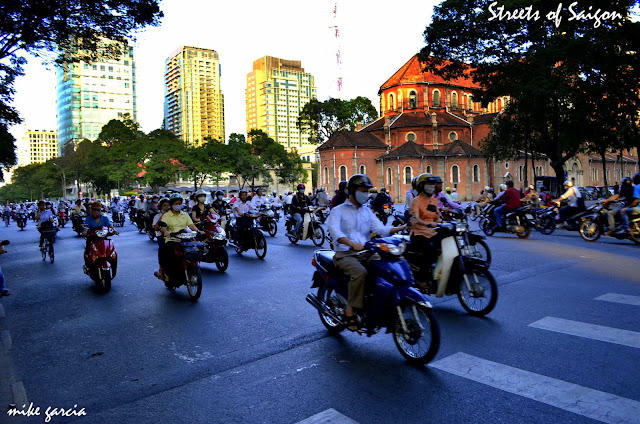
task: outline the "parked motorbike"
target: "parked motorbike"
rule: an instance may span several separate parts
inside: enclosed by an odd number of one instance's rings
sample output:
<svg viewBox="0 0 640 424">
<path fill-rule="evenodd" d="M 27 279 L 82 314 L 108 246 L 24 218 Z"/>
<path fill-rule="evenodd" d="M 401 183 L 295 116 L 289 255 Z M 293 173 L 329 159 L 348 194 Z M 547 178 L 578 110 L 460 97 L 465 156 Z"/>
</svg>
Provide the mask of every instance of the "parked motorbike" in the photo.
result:
<svg viewBox="0 0 640 424">
<path fill-rule="evenodd" d="M 16 217 L 16 220 L 17 224 L 21 231 L 26 227 L 27 221 L 27 214 L 23 213 L 18 213 Z"/>
<path fill-rule="evenodd" d="M 275 214 L 272 208 L 269 204 L 262 205 L 260 212 L 261 213 L 260 222 L 261 229 L 264 231 L 267 231 L 270 236 L 274 238 L 277 233 L 277 224 L 275 220 Z"/>
<path fill-rule="evenodd" d="M 174 290 L 182 285 L 186 285 L 190 299 L 195 302 L 199 299 L 202 291 L 202 279 L 200 266 L 199 262 L 202 257 L 204 248 L 204 243 L 195 241 L 197 233 L 193 232 L 186 232 L 186 229 L 179 232 L 173 233 L 170 236 L 178 238 L 182 241 L 174 244 L 175 247 L 173 252 L 166 252 L 172 263 L 168 270 L 165 270 L 169 277 L 169 282 L 165 284 L 170 290 Z"/>
<path fill-rule="evenodd" d="M 210 213 L 201 221 L 200 228 L 206 234 L 200 239 L 204 244 L 201 261 L 209 263 L 215 263 L 220 272 L 225 272 L 229 263 L 229 257 L 225 247 L 227 243 L 226 234 L 221 225 L 221 216 L 215 213 Z"/>
<path fill-rule="evenodd" d="M 102 290 L 105 294 L 110 291 L 113 278 L 115 278 L 117 270 L 117 253 L 114 245 L 109 237 L 114 235 L 114 229 L 107 227 L 99 227 L 90 231 L 87 236 L 89 243 L 89 248 L 85 251 L 84 258 L 85 264 L 83 268 L 84 273 L 90 277 Z"/>
<path fill-rule="evenodd" d="M 67 209 L 61 207 L 58 211 L 58 219 L 60 227 L 63 228 L 66 224 L 68 221 Z"/>
<path fill-rule="evenodd" d="M 487 236 L 491 236 L 496 232 L 502 232 L 516 234 L 519 238 L 524 239 L 528 238 L 531 233 L 531 227 L 530 223 L 534 218 L 529 211 L 529 207 L 522 207 L 508 213 L 507 213 L 504 219 L 505 224 L 503 228 L 497 228 L 496 226 L 495 215 L 492 213 L 483 220 L 481 229 Z"/>
<path fill-rule="evenodd" d="M 260 215 L 258 211 L 253 210 L 243 216 L 251 220 L 249 228 L 241 230 L 237 228 L 236 220 L 233 216 L 229 224 L 231 229 L 229 232 L 229 245 L 233 247 L 237 254 L 241 254 L 245 251 L 252 249 L 254 249 L 256 255 L 260 260 L 265 258 L 267 251 L 267 242 L 257 222 L 257 219 Z"/>
<path fill-rule="evenodd" d="M 292 215 L 288 215 L 285 225 L 286 231 L 286 235 L 291 243 L 295 244 L 299 241 L 311 238 L 314 245 L 321 246 L 325 240 L 325 233 L 319 222 L 317 222 L 316 213 L 319 208 L 314 209 L 304 208 L 303 221 L 300 234 L 294 234 L 295 232 L 296 223 Z"/>
<path fill-rule="evenodd" d="M 403 236 L 408 246 L 405 256 L 409 262 L 417 282 L 417 287 L 422 293 L 439 297 L 456 295 L 464 309 L 469 313 L 476 316 L 484 316 L 493 310 L 497 302 L 498 294 L 497 282 L 488 269 L 489 265 L 483 257 L 470 249 L 468 238 L 469 234 L 467 224 L 441 223 L 437 230 L 442 239 L 440 251 L 437 261 L 431 260 L 428 252 L 423 252 L 413 249 L 409 237 Z"/>
<path fill-rule="evenodd" d="M 616 228 L 608 228 L 607 214 L 611 207 L 611 203 L 604 205 L 600 202 L 589 208 L 590 213 L 582 217 L 582 221 L 579 229 L 581 236 L 585 241 L 594 242 L 604 234 L 610 230 L 615 232 Z M 624 235 L 617 233 L 612 234 L 612 237 L 622 240 L 627 238 L 637 244 L 640 244 L 640 215 L 634 217 L 630 220 L 629 235 Z M 616 222 L 619 222 L 619 217 L 616 215 Z"/>
<path fill-rule="evenodd" d="M 386 328 L 386 333 L 392 333 L 396 346 L 402 355 L 411 363 L 424 364 L 434 358 L 438 351 L 440 343 L 440 331 L 430 303 L 413 285 L 414 281 L 410 265 L 402 256 L 405 246 L 401 239 L 396 237 L 387 237 L 366 242 L 361 254 L 377 260 L 369 260 L 368 282 L 365 289 L 364 309 L 355 315 L 359 323 L 357 333 L 371 336 Z M 305 299 L 317 309 L 321 322 L 333 336 L 343 331 L 346 327 L 344 312 L 347 305 L 349 278 L 335 267 L 333 260 L 335 252 L 323 249 L 315 251 L 312 265 L 316 268 L 311 288 L 317 288 L 317 294 L 309 293 Z"/>
</svg>

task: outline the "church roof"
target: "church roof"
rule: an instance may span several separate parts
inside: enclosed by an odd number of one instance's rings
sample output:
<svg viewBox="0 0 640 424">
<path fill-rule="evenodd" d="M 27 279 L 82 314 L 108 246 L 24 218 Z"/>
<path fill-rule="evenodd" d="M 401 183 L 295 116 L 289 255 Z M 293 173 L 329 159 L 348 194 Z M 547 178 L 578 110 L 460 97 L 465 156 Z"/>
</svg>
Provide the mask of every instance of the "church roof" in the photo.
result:
<svg viewBox="0 0 640 424">
<path fill-rule="evenodd" d="M 421 157 L 434 156 L 434 152 L 412 141 L 407 141 L 407 142 L 385 154 L 379 157 L 378 159 L 402 158 L 415 157 Z"/>
<path fill-rule="evenodd" d="M 415 83 L 424 82 L 445 84 L 456 85 L 471 88 L 479 88 L 479 85 L 475 84 L 470 78 L 460 78 L 445 80 L 444 78 L 435 75 L 429 71 L 423 71 L 424 64 L 419 61 L 417 53 L 406 63 L 390 78 L 380 87 L 379 94 L 385 89 L 401 83 Z"/>
<path fill-rule="evenodd" d="M 333 148 L 344 147 L 375 148 L 382 149 L 387 149 L 387 145 L 369 132 L 339 131 L 332 135 L 330 139 L 318 147 L 318 150 L 324 150 Z"/>
<path fill-rule="evenodd" d="M 484 156 L 482 152 L 478 149 L 460 140 L 456 140 L 452 142 L 444 145 L 441 149 L 437 151 L 437 156 Z"/>
<path fill-rule="evenodd" d="M 494 120 L 499 114 L 499 112 L 494 112 L 496 113 L 490 113 L 474 116 L 473 123 L 475 124 L 479 124 L 492 123 Z"/>
</svg>

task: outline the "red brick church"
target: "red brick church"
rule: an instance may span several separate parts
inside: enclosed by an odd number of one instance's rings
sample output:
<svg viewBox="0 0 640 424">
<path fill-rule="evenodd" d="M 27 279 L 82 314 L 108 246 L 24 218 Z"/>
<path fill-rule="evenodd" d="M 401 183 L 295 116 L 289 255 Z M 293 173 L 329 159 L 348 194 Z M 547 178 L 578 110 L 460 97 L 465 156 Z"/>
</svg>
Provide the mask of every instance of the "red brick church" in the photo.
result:
<svg viewBox="0 0 640 424">
<path fill-rule="evenodd" d="M 485 159 L 478 145 L 489 133 L 493 120 L 509 101 L 508 97 L 498 98 L 485 108 L 472 101 L 472 90 L 478 87 L 468 78 L 445 80 L 423 69 L 416 54 L 379 88 L 381 118 L 357 131 L 340 131 L 318 148 L 319 160 L 318 186 L 332 189 L 355 173 L 366 173 L 378 188 L 386 186 L 395 201 L 402 201 L 413 177 L 425 172 L 440 175 L 446 187 L 456 187 L 461 199 L 476 198 L 485 185 L 496 186 L 508 179 L 513 179 L 517 187 L 524 186 L 524 155 L 517 160 L 501 162 Z M 528 158 L 528 181 L 534 182 L 534 175 L 556 175 L 546 161 L 533 162 Z M 574 170 L 581 178 L 585 172 L 575 171 L 576 162 L 588 161 L 592 167 L 593 158 L 577 158 L 567 163 L 569 178 Z M 631 157 L 627 170 L 638 167 L 637 157 Z M 584 181 L 575 181 L 585 186 Z"/>
</svg>

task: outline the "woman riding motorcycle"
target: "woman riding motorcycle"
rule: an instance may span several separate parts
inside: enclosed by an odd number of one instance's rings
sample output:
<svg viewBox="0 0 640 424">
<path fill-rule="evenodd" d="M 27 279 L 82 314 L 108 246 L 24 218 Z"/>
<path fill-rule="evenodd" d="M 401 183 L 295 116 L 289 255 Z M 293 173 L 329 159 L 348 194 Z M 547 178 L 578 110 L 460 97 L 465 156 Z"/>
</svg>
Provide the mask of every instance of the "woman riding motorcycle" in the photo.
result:
<svg viewBox="0 0 640 424">
<path fill-rule="evenodd" d="M 222 216 L 224 215 L 226 210 L 229 206 L 227 202 L 223 200 L 224 198 L 224 193 L 222 190 L 218 190 L 215 194 L 215 199 L 212 203 L 211 206 L 216 213 L 218 213 L 218 215 Z"/>
<path fill-rule="evenodd" d="M 200 222 L 203 219 L 211 212 L 211 206 L 206 204 L 205 205 L 207 194 L 207 192 L 201 189 L 195 193 L 196 203 L 193 207 L 191 211 L 191 217 L 193 222 L 196 223 Z"/>
<path fill-rule="evenodd" d="M 173 253 L 175 249 L 175 244 L 181 242 L 180 238 L 172 237 L 171 234 L 184 230 L 188 228 L 197 233 L 198 231 L 191 218 L 186 212 L 182 212 L 183 197 L 180 194 L 176 193 L 169 198 L 169 204 L 172 209 L 168 212 L 163 214 L 159 221 L 160 230 L 165 239 L 165 244 L 164 249 L 159 249 L 160 263 L 163 268 L 165 285 L 169 286 L 169 276 L 173 263 Z"/>
<path fill-rule="evenodd" d="M 160 228 L 159 223 L 160 220 L 165 213 L 169 212 L 170 208 L 169 198 L 162 198 L 159 203 L 160 211 L 154 218 L 153 224 L 153 228 L 156 232 L 156 236 L 158 243 L 158 256 L 159 270 L 153 274 L 158 278 L 164 281 L 165 279 L 164 273 L 161 260 L 163 252 L 165 245 L 165 240 Z"/>
</svg>

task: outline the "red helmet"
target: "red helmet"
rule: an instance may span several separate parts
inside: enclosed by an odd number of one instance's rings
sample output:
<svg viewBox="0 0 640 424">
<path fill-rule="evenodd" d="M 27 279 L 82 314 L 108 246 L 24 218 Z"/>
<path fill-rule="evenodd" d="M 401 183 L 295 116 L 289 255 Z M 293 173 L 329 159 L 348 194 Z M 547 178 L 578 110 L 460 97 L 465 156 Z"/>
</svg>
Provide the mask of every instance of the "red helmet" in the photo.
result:
<svg viewBox="0 0 640 424">
<path fill-rule="evenodd" d="M 300 182 L 297 186 L 297 190 L 303 189 L 307 189 L 306 188 L 305 184 L 301 183 Z"/>
</svg>

